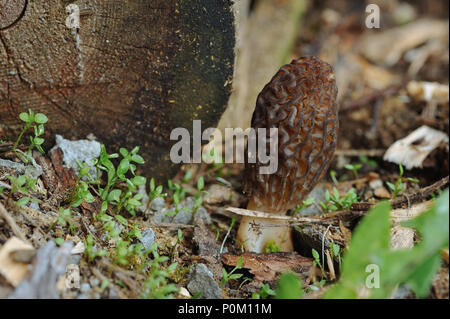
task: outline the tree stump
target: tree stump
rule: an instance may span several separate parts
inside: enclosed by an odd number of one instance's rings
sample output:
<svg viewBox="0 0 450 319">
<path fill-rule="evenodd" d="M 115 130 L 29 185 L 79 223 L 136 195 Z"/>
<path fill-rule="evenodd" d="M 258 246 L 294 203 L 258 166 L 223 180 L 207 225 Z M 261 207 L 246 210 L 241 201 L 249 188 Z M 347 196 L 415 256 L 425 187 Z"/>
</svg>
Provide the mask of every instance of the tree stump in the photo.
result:
<svg viewBox="0 0 450 319">
<path fill-rule="evenodd" d="M 184 127 L 192 131 L 192 119 L 201 119 L 203 128 L 216 125 L 226 106 L 230 94 L 233 71 L 235 38 L 233 5 L 231 0 L 128 0 L 67 1 L 63 0 L 0 0 L 0 139 L 15 139 L 22 126 L 17 116 L 29 108 L 46 114 L 49 118 L 46 135 L 46 148 L 53 144 L 56 132 L 70 139 L 84 138 L 91 133 L 113 153 L 123 146 L 129 149 L 139 145 L 145 161 L 144 173 L 163 181 L 176 171 L 177 167 L 169 158 L 170 148 L 177 141 L 169 141 L 170 132 L 177 127 Z M 67 18 L 79 13 L 79 27 L 74 27 L 76 21 Z"/>
</svg>

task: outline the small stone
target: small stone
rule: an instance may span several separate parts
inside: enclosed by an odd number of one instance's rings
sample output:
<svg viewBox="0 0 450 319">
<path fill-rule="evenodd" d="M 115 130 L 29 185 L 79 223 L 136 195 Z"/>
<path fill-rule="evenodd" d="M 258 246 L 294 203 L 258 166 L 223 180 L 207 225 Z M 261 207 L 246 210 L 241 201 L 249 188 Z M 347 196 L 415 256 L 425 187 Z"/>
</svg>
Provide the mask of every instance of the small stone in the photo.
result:
<svg viewBox="0 0 450 319">
<path fill-rule="evenodd" d="M 213 222 L 212 221 L 211 217 L 207 210 L 203 207 L 199 207 L 195 213 L 194 217 L 194 221 L 199 220 L 197 219 L 202 219 L 205 225 L 209 225 Z"/>
<path fill-rule="evenodd" d="M 30 208 L 35 210 L 39 212 L 41 212 L 40 209 L 39 204 L 37 202 L 31 201 L 30 202 L 28 205 L 29 208 L 30 206 Z"/>
<path fill-rule="evenodd" d="M 376 197 L 385 199 L 389 199 L 391 198 L 391 194 L 387 191 L 385 187 L 382 186 L 375 189 L 374 194 Z"/>
<path fill-rule="evenodd" d="M 148 250 L 153 244 L 155 240 L 155 234 L 152 228 L 147 228 L 142 232 L 142 236 L 139 240 L 143 245 L 145 250 Z"/>
<path fill-rule="evenodd" d="M 383 183 L 381 179 L 374 179 L 376 180 L 371 180 L 369 183 L 370 188 L 373 190 L 377 189 L 378 188 L 383 186 Z"/>
<path fill-rule="evenodd" d="M 325 194 L 327 189 L 326 189 L 324 185 L 320 184 L 313 188 L 313 189 L 309 195 L 304 199 L 313 198 L 315 199 L 315 203 L 319 203 L 325 201 Z M 297 216 L 314 216 L 319 215 L 322 213 L 321 212 L 315 204 L 306 207 L 297 213 Z"/>
<path fill-rule="evenodd" d="M 150 204 L 150 208 L 154 211 L 158 211 L 163 210 L 161 209 L 165 207 L 165 202 L 164 198 L 158 197 L 154 199 L 153 199 Z"/>
<path fill-rule="evenodd" d="M 191 296 L 189 292 L 186 288 L 182 287 L 181 287 L 179 291 L 179 294 L 184 297 L 188 298 L 192 297 Z"/>
<path fill-rule="evenodd" d="M 173 218 L 173 223 L 184 224 L 190 224 L 192 220 L 192 212 L 189 210 L 183 207 L 181 207 L 178 212 Z"/>
<path fill-rule="evenodd" d="M 78 174 L 79 170 L 78 166 L 77 161 L 81 164 L 85 162 L 90 166 L 90 172 L 91 176 L 96 176 L 96 171 L 95 167 L 91 164 L 93 159 L 98 158 L 100 154 L 100 143 L 96 141 L 84 140 L 71 141 L 65 139 L 60 135 L 56 135 L 56 144 L 53 149 L 57 148 L 61 149 L 64 155 L 63 161 L 66 167 L 72 167 Z"/>
<path fill-rule="evenodd" d="M 209 187 L 207 194 L 205 194 L 203 199 L 205 203 L 210 204 L 217 204 L 221 203 L 228 202 L 233 199 L 233 191 L 228 187 L 216 184 L 214 184 Z"/>
<path fill-rule="evenodd" d="M 100 285 L 100 280 L 94 276 L 92 276 L 89 281 L 91 286 L 92 287 L 96 287 Z"/>
<path fill-rule="evenodd" d="M 87 293 L 89 292 L 91 288 L 89 284 L 90 283 L 83 283 L 82 285 L 81 283 L 80 290 L 83 293 Z"/>
<path fill-rule="evenodd" d="M 110 287 L 109 290 L 109 299 L 118 299 L 120 298 L 119 293 L 117 289 L 113 287 Z"/>
<path fill-rule="evenodd" d="M 197 264 L 193 266 L 189 275 L 190 279 L 187 288 L 192 295 L 195 295 L 201 292 L 200 298 L 205 299 L 222 299 L 222 292 L 218 284 L 214 279 L 212 271 L 204 264 Z"/>
<path fill-rule="evenodd" d="M 24 174 L 34 179 L 36 179 L 40 176 L 42 175 L 43 171 L 42 167 L 39 165 L 35 164 L 34 166 L 32 165 L 25 165 L 21 163 L 17 163 L 9 160 L 1 159 L 0 157 L 0 167 L 4 167 L 8 169 L 15 170 L 20 176 L 20 174 Z"/>
</svg>

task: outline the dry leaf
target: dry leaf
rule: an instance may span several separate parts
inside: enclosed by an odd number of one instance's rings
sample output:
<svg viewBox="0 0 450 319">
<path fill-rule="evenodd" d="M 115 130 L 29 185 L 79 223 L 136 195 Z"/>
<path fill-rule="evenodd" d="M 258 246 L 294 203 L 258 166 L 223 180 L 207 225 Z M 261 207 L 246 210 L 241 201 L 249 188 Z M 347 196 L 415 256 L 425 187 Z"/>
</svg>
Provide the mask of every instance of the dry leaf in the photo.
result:
<svg viewBox="0 0 450 319">
<path fill-rule="evenodd" d="M 397 141 L 391 145 L 384 155 L 383 159 L 394 163 L 401 164 L 407 169 L 411 169 L 415 167 L 422 167 L 422 163 L 429 154 L 443 143 L 448 143 L 449 141 L 447 134 L 424 125 L 414 131 L 406 137 Z"/>
<path fill-rule="evenodd" d="M 15 287 L 17 287 L 19 284 L 25 277 L 28 271 L 28 266 L 24 263 L 15 261 L 13 257 L 13 252 L 21 250 L 33 250 L 34 248 L 29 244 L 23 241 L 16 237 L 11 237 L 0 249 L 0 272 L 5 278 L 5 279 Z"/>
</svg>

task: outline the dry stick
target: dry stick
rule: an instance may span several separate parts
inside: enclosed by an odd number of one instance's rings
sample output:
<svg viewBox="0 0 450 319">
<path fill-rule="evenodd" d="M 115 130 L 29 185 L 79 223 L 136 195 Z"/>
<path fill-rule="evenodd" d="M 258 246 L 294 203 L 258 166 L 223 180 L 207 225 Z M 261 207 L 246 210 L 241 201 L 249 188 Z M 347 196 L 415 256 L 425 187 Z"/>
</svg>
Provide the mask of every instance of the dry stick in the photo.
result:
<svg viewBox="0 0 450 319">
<path fill-rule="evenodd" d="M 28 242 L 27 238 L 25 236 L 20 229 L 13 218 L 10 215 L 5 208 L 1 202 L 0 205 L 0 216 L 8 223 L 12 230 L 15 235 L 23 241 L 26 242 Z"/>
<path fill-rule="evenodd" d="M 393 208 L 400 208 L 402 205 L 406 204 L 410 205 L 414 203 L 422 201 L 439 189 L 443 188 L 444 186 L 448 185 L 449 181 L 449 176 L 446 177 L 431 185 L 421 189 L 417 192 L 413 194 L 409 195 L 403 195 L 398 198 L 389 201 Z M 351 207 L 352 211 L 367 211 L 371 209 L 375 204 L 362 202 L 360 203 L 354 203 Z"/>
</svg>

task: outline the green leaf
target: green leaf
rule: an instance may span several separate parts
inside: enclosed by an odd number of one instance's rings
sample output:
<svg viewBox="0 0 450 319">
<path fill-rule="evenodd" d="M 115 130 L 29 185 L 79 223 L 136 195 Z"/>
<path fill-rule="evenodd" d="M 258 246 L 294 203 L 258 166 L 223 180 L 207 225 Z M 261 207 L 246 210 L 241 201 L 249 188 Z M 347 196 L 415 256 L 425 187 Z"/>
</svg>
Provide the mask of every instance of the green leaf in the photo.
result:
<svg viewBox="0 0 450 319">
<path fill-rule="evenodd" d="M 130 164 L 128 160 L 127 159 L 123 159 L 120 163 L 118 167 L 117 168 L 117 175 L 119 176 L 123 176 L 129 169 Z"/>
<path fill-rule="evenodd" d="M 275 299 L 297 299 L 303 297 L 303 292 L 302 283 L 298 276 L 292 273 L 288 272 L 281 275 L 279 282 L 275 291 Z"/>
<path fill-rule="evenodd" d="M 144 160 L 140 155 L 136 154 L 132 156 L 131 159 L 134 162 L 138 164 L 144 164 L 145 162 Z"/>
<path fill-rule="evenodd" d="M 23 197 L 17 201 L 16 204 L 20 207 L 26 205 L 30 200 L 30 198 L 28 197 Z"/>
<path fill-rule="evenodd" d="M 29 114 L 25 112 L 19 114 L 19 118 L 24 122 L 28 123 L 30 119 Z"/>
<path fill-rule="evenodd" d="M 135 176 L 135 177 L 131 179 L 132 183 L 136 186 L 140 186 L 145 185 L 146 181 L 146 178 L 142 176 Z"/>
<path fill-rule="evenodd" d="M 198 179 L 197 185 L 197 189 L 199 190 L 202 190 L 204 187 L 204 180 L 202 176 Z"/>
<path fill-rule="evenodd" d="M 48 120 L 47 116 L 41 113 L 37 113 L 34 118 L 35 122 L 41 124 L 45 124 Z"/>
<path fill-rule="evenodd" d="M 108 194 L 107 198 L 107 202 L 111 203 L 112 202 L 119 202 L 120 200 L 120 196 L 122 192 L 122 191 L 118 189 L 114 189 Z"/>
</svg>

